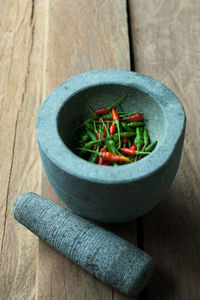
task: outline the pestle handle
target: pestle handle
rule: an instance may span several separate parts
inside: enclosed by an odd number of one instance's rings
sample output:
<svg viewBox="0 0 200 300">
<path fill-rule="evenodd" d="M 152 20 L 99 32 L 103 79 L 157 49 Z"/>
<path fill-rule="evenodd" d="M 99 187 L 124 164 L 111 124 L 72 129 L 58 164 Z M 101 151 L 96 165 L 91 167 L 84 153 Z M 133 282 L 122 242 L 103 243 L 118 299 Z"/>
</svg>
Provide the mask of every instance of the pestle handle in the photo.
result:
<svg viewBox="0 0 200 300">
<path fill-rule="evenodd" d="M 20 195 L 15 203 L 13 211 L 15 219 L 27 228 L 61 253 L 104 282 L 109 285 L 130 296 L 134 296 L 138 295 L 148 282 L 153 272 L 154 264 L 152 258 L 147 254 L 129 242 L 106 230 L 92 222 L 81 217 L 75 214 L 55 203 L 33 193 L 28 193 Z"/>
</svg>

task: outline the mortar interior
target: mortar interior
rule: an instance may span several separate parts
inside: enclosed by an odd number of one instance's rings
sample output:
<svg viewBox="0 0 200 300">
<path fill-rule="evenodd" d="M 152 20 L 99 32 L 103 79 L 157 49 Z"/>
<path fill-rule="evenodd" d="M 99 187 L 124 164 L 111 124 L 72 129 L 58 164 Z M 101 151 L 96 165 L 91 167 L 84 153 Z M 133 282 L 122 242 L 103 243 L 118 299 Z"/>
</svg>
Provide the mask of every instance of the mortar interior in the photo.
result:
<svg viewBox="0 0 200 300">
<path fill-rule="evenodd" d="M 152 98 L 147 94 L 140 90 L 129 86 L 121 85 L 107 84 L 105 85 L 100 85 L 91 87 L 78 92 L 65 102 L 61 108 L 57 117 L 57 123 L 59 135 L 64 143 L 72 152 L 76 153 L 75 148 L 77 145 L 75 128 L 76 128 L 75 121 L 83 121 L 92 115 L 90 113 L 84 106 L 84 102 L 87 102 L 94 110 L 101 107 L 107 106 L 113 103 L 117 98 L 126 93 L 129 95 L 121 104 L 123 111 L 133 112 L 140 111 L 144 112 L 145 124 L 148 130 L 151 142 L 157 140 L 158 142 L 157 148 L 161 142 L 164 135 L 166 125 L 164 113 L 159 103 Z"/>
</svg>

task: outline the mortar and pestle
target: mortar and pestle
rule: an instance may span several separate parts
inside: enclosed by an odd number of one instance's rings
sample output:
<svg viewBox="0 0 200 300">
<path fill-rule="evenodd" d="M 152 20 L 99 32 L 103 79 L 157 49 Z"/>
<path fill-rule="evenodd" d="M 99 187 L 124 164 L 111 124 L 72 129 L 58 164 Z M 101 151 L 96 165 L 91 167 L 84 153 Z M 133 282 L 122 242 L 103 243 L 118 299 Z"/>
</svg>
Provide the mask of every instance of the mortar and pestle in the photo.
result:
<svg viewBox="0 0 200 300">
<path fill-rule="evenodd" d="M 149 280 L 153 271 L 153 262 L 151 257 L 133 245 L 96 225 L 85 218 L 101 222 L 119 223 L 135 219 L 151 210 L 163 197 L 170 186 L 177 172 L 183 145 L 185 126 L 185 116 L 183 108 L 175 95 L 165 86 L 153 78 L 133 72 L 118 70 L 103 70 L 85 73 L 67 80 L 53 91 L 43 103 L 38 114 L 36 129 L 39 148 L 43 166 L 47 176 L 55 191 L 63 202 L 72 212 L 35 194 L 26 194 L 19 197 L 14 207 L 14 215 L 16 219 L 59 251 L 108 284 L 128 295 L 136 295 L 142 290 Z M 125 93 L 129 95 L 122 104 L 124 111 L 143 111 L 145 120 L 151 140 L 157 140 L 158 144 L 152 153 L 136 163 L 123 165 L 115 167 L 106 167 L 93 164 L 81 158 L 74 153 L 75 137 L 75 121 L 86 119 L 89 115 L 83 104 L 86 100 L 94 109 L 110 105 L 116 98 Z"/>
</svg>

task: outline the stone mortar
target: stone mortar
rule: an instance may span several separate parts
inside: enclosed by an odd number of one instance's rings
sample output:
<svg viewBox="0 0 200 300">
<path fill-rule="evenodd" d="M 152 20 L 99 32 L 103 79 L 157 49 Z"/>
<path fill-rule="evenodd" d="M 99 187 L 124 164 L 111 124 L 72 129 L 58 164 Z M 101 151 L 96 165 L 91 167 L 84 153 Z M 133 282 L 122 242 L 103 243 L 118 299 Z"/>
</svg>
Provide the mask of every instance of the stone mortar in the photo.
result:
<svg viewBox="0 0 200 300">
<path fill-rule="evenodd" d="M 122 222 L 134 219 L 144 214 L 153 208 L 163 197 L 170 186 L 177 172 L 182 150 L 185 127 L 185 115 L 182 105 L 174 94 L 165 86 L 153 78 L 140 74 L 128 71 L 116 70 L 102 70 L 85 73 L 69 79 L 52 91 L 42 105 L 38 115 L 36 127 L 37 137 L 43 166 L 48 178 L 54 189 L 64 203 L 76 213 L 91 219 L 103 222 Z M 133 164 L 128 164 L 116 167 L 106 167 L 93 164 L 79 157 L 73 151 L 74 143 L 74 121 L 86 119 L 89 115 L 82 102 L 87 101 L 94 109 L 109 105 L 118 97 L 124 93 L 128 93 L 128 97 L 122 104 L 123 109 L 127 111 L 143 111 L 151 140 L 159 140 L 156 148 L 150 155 Z"/>
</svg>

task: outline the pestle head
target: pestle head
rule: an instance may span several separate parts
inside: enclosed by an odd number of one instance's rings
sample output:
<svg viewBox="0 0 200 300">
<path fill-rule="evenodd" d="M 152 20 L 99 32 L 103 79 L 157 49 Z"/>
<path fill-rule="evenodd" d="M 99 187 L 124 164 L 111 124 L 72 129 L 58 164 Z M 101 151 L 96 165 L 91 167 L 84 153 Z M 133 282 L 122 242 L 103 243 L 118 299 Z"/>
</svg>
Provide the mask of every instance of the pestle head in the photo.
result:
<svg viewBox="0 0 200 300">
<path fill-rule="evenodd" d="M 15 219 L 64 255 L 79 265 L 93 275 L 112 287 L 117 289 L 123 293 L 130 296 L 135 296 L 139 294 L 148 282 L 153 272 L 154 266 L 152 258 L 146 253 L 127 241 L 106 230 L 92 222 L 81 217 L 73 213 L 65 208 L 34 193 L 27 193 L 19 196 L 14 206 L 13 211 Z"/>
</svg>

